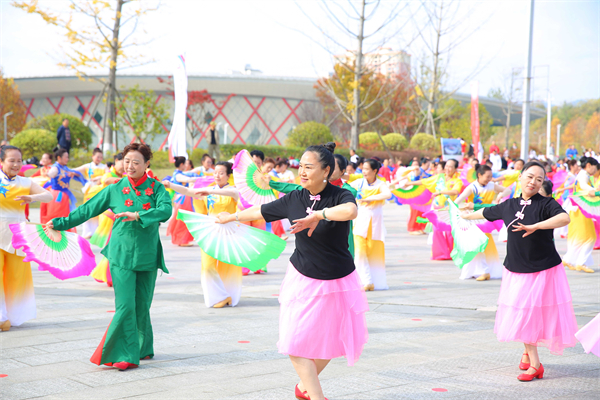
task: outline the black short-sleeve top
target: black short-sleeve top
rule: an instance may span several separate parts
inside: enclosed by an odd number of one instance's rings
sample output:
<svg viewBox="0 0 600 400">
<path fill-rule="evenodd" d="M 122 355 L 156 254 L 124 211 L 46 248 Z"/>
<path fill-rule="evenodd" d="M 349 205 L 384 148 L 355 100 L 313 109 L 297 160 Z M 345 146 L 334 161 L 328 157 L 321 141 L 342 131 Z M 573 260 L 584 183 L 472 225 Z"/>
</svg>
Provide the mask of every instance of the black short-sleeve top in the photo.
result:
<svg viewBox="0 0 600 400">
<path fill-rule="evenodd" d="M 342 278 L 353 272 L 355 268 L 354 261 L 348 246 L 348 236 L 350 232 L 350 221 L 330 221 L 320 220 L 310 238 L 307 230 L 296 233 L 295 238 L 296 248 L 290 259 L 291 263 L 301 274 L 314 279 L 323 280 L 330 280 Z M 287 218 L 293 225 L 293 221 L 307 216 L 307 210 L 317 211 L 347 203 L 356 204 L 354 197 L 350 191 L 332 185 L 328 183 L 325 189 L 318 195 L 320 200 L 311 200 L 311 193 L 305 189 L 294 191 L 275 201 L 262 205 L 261 212 L 264 219 L 269 222 Z"/>
<path fill-rule="evenodd" d="M 533 273 L 542 271 L 559 265 L 562 260 L 555 247 L 553 229 L 537 230 L 531 235 L 523 237 L 524 231 L 513 232 L 515 224 L 531 225 L 548 219 L 565 212 L 558 202 L 553 198 L 536 194 L 526 201 L 521 197 L 510 199 L 498 205 L 484 209 L 483 215 L 488 221 L 502 220 L 508 228 L 507 254 L 503 265 L 510 271 L 517 273 Z"/>
</svg>

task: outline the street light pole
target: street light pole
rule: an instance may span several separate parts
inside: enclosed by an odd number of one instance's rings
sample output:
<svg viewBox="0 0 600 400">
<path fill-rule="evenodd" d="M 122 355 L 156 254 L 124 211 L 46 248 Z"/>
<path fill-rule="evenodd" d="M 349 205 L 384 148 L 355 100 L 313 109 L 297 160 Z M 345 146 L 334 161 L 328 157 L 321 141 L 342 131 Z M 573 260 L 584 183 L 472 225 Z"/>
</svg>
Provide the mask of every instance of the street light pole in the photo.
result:
<svg viewBox="0 0 600 400">
<path fill-rule="evenodd" d="M 557 142 L 556 151 L 557 159 L 561 158 L 560 157 L 560 136 L 561 124 L 558 124 L 557 127 Z"/>
<path fill-rule="evenodd" d="M 528 54 L 526 68 L 525 86 L 526 88 L 524 96 L 522 119 L 521 156 L 523 160 L 527 160 L 529 149 L 529 133 L 530 111 L 531 98 L 530 94 L 531 90 L 532 54 L 533 31 L 534 13 L 534 0 L 530 0 L 530 14 L 529 35 Z"/>
<path fill-rule="evenodd" d="M 4 141 L 8 141 L 7 123 L 7 117 L 13 114 L 12 110 L 11 112 L 5 113 L 3 117 L 4 119 Z"/>
<path fill-rule="evenodd" d="M 546 159 L 550 160 L 551 137 L 551 94 L 548 90 L 547 107 L 547 129 L 546 142 L 547 140 L 546 147 Z"/>
</svg>

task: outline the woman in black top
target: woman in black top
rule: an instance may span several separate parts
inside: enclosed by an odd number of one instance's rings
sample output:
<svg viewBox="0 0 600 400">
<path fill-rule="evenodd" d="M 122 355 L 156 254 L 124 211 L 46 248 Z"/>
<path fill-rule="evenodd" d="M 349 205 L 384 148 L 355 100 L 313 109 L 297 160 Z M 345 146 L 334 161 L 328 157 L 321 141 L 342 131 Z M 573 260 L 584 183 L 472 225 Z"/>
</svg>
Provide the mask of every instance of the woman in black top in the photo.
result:
<svg viewBox="0 0 600 400">
<path fill-rule="evenodd" d="M 537 349 L 538 344 L 547 346 L 552 353 L 561 354 L 564 348 L 575 346 L 577 326 L 573 309 L 571 295 L 565 272 L 554 244 L 553 230 L 569 224 L 569 217 L 556 200 L 551 197 L 544 197 L 538 193 L 545 179 L 545 170 L 539 162 L 531 161 L 524 166 L 519 179 L 522 192 L 520 197 L 510 199 L 496 206 L 486 208 L 470 214 L 466 212 L 461 215 L 465 219 L 474 219 L 503 220 L 508 229 L 507 253 L 505 261 L 494 331 L 500 341 L 519 341 L 524 343 L 525 349 L 519 368 L 527 371 L 517 377 L 524 382 L 543 378 L 544 369 L 540 362 Z"/>
<path fill-rule="evenodd" d="M 293 254 L 280 290 L 280 323 L 278 348 L 281 353 L 289 356 L 301 380 L 296 387 L 296 398 L 318 400 L 324 399 L 318 376 L 332 358 L 345 356 L 350 366 L 358 359 L 367 340 L 366 318 L 364 314 L 368 309 L 368 304 L 348 246 L 348 237 L 350 230 L 350 221 L 357 216 L 357 206 L 352 192 L 327 183 L 335 167 L 333 152 L 335 144 L 330 142 L 324 146 L 309 146 L 300 160 L 299 168 L 302 190 L 293 191 L 272 203 L 253 207 L 235 214 L 222 213 L 217 216 L 219 223 L 251 221 L 263 218 L 268 222 L 288 218 L 292 224 L 292 233 L 296 233 L 296 248 Z"/>
</svg>

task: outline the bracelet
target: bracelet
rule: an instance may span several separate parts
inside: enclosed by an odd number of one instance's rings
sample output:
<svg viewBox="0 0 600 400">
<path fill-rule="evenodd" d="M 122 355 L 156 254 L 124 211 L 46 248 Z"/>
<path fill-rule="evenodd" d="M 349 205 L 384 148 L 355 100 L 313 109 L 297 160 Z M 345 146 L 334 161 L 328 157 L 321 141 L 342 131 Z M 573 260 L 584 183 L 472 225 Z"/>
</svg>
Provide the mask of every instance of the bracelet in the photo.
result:
<svg viewBox="0 0 600 400">
<path fill-rule="evenodd" d="M 236 221 L 237 222 L 239 222 L 239 217 L 238 212 L 240 211 L 236 211 L 235 215 Z"/>
<path fill-rule="evenodd" d="M 136 217 L 136 221 L 139 221 L 140 217 L 139 214 L 140 213 L 136 211 L 135 213 Z"/>
<path fill-rule="evenodd" d="M 326 217 L 325 211 L 329 208 L 324 208 L 322 211 L 322 215 L 324 220 L 330 222 L 332 221 L 330 220 Z"/>
</svg>

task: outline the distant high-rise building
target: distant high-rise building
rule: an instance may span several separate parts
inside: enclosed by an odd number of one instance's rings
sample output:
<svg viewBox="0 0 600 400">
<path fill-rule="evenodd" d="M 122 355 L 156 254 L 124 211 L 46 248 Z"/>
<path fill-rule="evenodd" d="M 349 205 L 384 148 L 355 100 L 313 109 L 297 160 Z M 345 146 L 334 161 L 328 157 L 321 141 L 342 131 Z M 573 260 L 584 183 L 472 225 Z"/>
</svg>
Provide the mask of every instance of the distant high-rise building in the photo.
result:
<svg viewBox="0 0 600 400">
<path fill-rule="evenodd" d="M 386 76 L 395 75 L 393 74 L 409 75 L 411 66 L 411 56 L 404 51 L 394 51 L 390 48 L 386 48 L 382 47 L 373 52 L 363 54 L 363 64 L 373 69 L 376 73 L 380 73 Z M 342 55 L 335 55 L 333 59 L 337 62 L 346 63 L 353 63 L 355 58 L 355 52 L 348 50 Z"/>
</svg>

